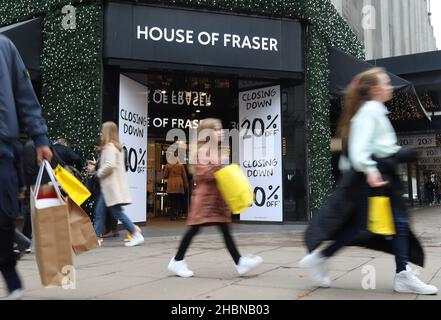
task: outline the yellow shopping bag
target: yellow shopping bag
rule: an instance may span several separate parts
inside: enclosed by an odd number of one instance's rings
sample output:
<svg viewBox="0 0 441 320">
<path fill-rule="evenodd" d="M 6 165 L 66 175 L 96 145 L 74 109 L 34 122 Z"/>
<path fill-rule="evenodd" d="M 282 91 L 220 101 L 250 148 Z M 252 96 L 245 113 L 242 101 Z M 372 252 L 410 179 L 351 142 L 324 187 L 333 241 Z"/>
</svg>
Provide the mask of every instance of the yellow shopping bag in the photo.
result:
<svg viewBox="0 0 441 320">
<path fill-rule="evenodd" d="M 368 198 L 368 230 L 376 234 L 388 236 L 396 234 L 391 205 L 389 197 L 385 196 L 373 196 Z"/>
<path fill-rule="evenodd" d="M 235 164 L 231 164 L 217 171 L 214 175 L 219 189 L 225 201 L 231 210 L 233 214 L 239 214 L 248 208 L 252 206 L 254 199 L 254 193 L 248 179 L 241 169 L 239 165 Z"/>
<path fill-rule="evenodd" d="M 54 169 L 55 175 L 62 188 L 77 205 L 79 206 L 85 202 L 91 195 L 90 191 L 73 175 L 68 171 L 60 165 L 56 165 L 58 166 Z"/>
</svg>

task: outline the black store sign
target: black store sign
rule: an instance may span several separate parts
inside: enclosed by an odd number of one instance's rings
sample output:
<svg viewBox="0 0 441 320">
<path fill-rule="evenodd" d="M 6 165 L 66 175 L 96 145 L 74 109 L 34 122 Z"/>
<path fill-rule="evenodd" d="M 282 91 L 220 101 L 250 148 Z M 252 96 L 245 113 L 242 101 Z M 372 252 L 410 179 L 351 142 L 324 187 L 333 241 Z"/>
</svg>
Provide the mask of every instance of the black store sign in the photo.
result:
<svg viewBox="0 0 441 320">
<path fill-rule="evenodd" d="M 299 22 L 286 20 L 263 18 L 169 8 L 110 3 L 106 6 L 105 17 L 105 32 L 104 57 L 108 58 L 203 65 L 212 66 L 295 72 L 303 72 L 303 62 L 302 27 Z"/>
</svg>

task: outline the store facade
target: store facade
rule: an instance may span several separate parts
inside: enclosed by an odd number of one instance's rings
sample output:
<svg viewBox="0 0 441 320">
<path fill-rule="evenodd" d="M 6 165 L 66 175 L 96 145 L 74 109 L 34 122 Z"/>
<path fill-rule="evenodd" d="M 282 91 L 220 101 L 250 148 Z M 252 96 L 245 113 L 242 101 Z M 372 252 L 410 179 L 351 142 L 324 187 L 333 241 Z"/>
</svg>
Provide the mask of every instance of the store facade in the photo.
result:
<svg viewBox="0 0 441 320">
<path fill-rule="evenodd" d="M 180 144 L 188 156 L 190 129 L 195 128 L 201 118 L 213 117 L 221 119 L 225 129 L 232 133 L 229 145 L 230 160 L 240 164 L 252 182 L 256 193 L 256 206 L 239 218 L 244 221 L 285 223 L 307 221 L 332 185 L 331 176 L 327 48 L 333 46 L 358 57 L 362 57 L 362 48 L 355 35 L 328 1 L 292 1 L 268 1 L 264 4 L 232 1 L 219 4 L 208 1 L 175 1 L 172 7 L 167 1 L 85 1 L 75 4 L 76 28 L 71 30 L 57 30 L 65 15 L 59 11 L 69 1 L 52 1 L 43 7 L 28 7 L 26 14 L 20 11 L 5 17 L 0 24 L 5 25 L 24 20 L 31 15 L 44 16 L 42 64 L 42 100 L 52 137 L 68 135 L 85 157 L 89 156 L 100 123 L 111 120 L 119 123 L 121 137 L 130 155 L 129 177 L 136 204 L 129 212 L 135 221 L 142 222 L 149 216 L 167 215 L 167 203 L 162 174 L 164 156 L 171 145 Z M 256 157 L 242 151 L 250 147 L 243 138 L 234 139 L 234 133 L 241 130 L 258 137 L 272 137 L 272 152 Z M 166 136 L 171 130 L 179 130 L 185 137 Z"/>
<path fill-rule="evenodd" d="M 392 106 L 394 114 L 392 122 L 398 134 L 398 143 L 407 148 L 416 148 L 419 152 L 419 160 L 415 163 L 401 165 L 399 172 L 405 187 L 405 194 L 411 205 L 439 205 L 441 201 L 441 117 L 441 50 L 381 59 L 374 61 L 379 66 L 384 67 L 414 84 L 415 88 L 415 93 L 400 95 L 394 100 Z M 417 105 L 422 105 L 431 120 L 413 111 Z M 406 109 L 410 111 L 401 112 Z"/>
<path fill-rule="evenodd" d="M 206 118 L 217 118 L 222 120 L 226 136 L 232 137 L 228 143 L 230 161 L 240 164 L 250 180 L 256 194 L 255 205 L 239 216 L 241 221 L 277 222 L 306 220 L 305 149 L 304 31 L 301 23 L 293 19 L 274 19 L 210 11 L 121 3 L 108 3 L 104 9 L 104 76 L 105 82 L 103 107 L 104 119 L 119 122 L 121 136 L 129 152 L 129 177 L 134 198 L 133 212 L 147 212 L 149 217 L 167 216 L 172 210 L 167 192 L 167 181 L 164 176 L 167 152 L 179 146 L 184 156 L 181 160 L 185 166 L 189 163 L 191 129 L 196 129 L 200 120 Z M 251 151 L 261 142 L 265 144 L 274 143 L 273 150 L 254 155 Z M 141 156 L 146 159 L 145 166 L 140 163 Z M 183 207 L 188 210 L 188 195 Z M 252 147 L 244 150 L 249 139 Z M 242 136 L 236 134 L 241 130 L 245 131 Z M 285 145 L 282 157 L 282 139 Z M 288 114 L 294 114 L 290 122 Z M 139 103 L 134 101 L 137 94 Z M 144 217 L 138 216 L 136 222 Z"/>
</svg>

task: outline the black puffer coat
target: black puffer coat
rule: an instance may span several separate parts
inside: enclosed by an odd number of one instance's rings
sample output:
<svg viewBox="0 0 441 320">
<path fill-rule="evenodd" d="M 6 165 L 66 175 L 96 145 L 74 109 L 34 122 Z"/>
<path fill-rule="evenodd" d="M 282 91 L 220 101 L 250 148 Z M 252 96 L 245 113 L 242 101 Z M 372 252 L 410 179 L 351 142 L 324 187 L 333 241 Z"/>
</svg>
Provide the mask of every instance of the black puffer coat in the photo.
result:
<svg viewBox="0 0 441 320">
<path fill-rule="evenodd" d="M 357 214 L 357 210 L 368 210 L 364 207 L 360 207 L 360 203 L 364 203 L 360 197 L 366 196 L 361 192 L 363 184 L 366 184 L 366 178 L 364 174 L 352 170 L 344 173 L 337 187 L 328 196 L 325 200 L 321 208 L 315 212 L 311 221 L 305 233 L 304 238 L 307 249 L 311 252 L 320 246 L 324 241 L 335 240 L 336 236 L 344 229 L 354 227 L 351 223 L 352 218 Z M 378 167 L 385 180 L 389 181 L 389 192 L 397 199 L 401 199 L 401 183 L 398 177 L 395 173 L 395 166 L 399 163 L 406 162 L 402 157 L 407 160 L 411 159 L 410 155 L 403 156 L 404 152 L 399 155 L 385 159 L 375 159 L 378 163 Z M 375 250 L 393 254 L 394 253 L 392 241 L 383 236 L 376 235 L 370 232 L 366 229 L 361 231 L 350 245 L 364 247 Z M 425 258 L 423 249 L 420 243 L 411 230 L 409 230 L 409 261 L 419 266 L 423 267 Z M 400 209 L 406 211 L 404 202 L 400 201 Z"/>
</svg>

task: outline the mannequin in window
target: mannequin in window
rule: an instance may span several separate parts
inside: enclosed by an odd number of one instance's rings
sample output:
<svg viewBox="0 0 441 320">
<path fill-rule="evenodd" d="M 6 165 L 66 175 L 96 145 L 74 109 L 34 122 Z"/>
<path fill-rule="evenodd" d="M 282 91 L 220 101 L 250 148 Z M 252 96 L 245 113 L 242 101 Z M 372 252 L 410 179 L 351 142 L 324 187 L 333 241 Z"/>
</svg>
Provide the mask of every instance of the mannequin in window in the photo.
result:
<svg viewBox="0 0 441 320">
<path fill-rule="evenodd" d="M 188 189 L 188 180 L 187 176 L 186 171 L 178 156 L 178 151 L 176 151 L 171 155 L 169 156 L 169 160 L 164 169 L 164 176 L 167 180 L 167 187 L 166 191 L 170 201 L 171 209 L 171 213 L 170 220 L 178 220 L 179 214 L 183 212 L 184 208 L 185 200 L 185 193 Z"/>
</svg>

